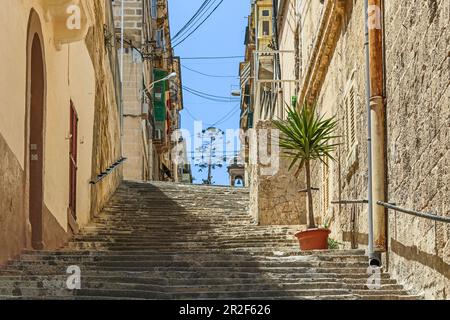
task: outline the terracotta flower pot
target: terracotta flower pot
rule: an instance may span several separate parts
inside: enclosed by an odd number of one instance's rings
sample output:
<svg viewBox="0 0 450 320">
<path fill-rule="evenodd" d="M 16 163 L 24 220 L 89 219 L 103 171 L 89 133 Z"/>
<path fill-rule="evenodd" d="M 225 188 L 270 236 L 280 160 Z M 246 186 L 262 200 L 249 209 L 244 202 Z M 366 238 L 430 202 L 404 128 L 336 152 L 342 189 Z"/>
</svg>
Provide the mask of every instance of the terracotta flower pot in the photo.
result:
<svg viewBox="0 0 450 320">
<path fill-rule="evenodd" d="M 308 230 L 299 232 L 294 235 L 299 239 L 300 249 L 304 251 L 319 250 L 328 250 L 328 237 L 331 231 L 327 229 L 310 229 Z"/>
</svg>

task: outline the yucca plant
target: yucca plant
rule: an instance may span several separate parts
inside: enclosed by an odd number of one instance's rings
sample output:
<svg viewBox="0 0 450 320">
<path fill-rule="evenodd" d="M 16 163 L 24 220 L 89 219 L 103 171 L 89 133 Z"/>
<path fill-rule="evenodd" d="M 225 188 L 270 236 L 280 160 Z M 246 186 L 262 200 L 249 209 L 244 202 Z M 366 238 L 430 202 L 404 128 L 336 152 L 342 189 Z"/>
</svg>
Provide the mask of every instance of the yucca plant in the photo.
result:
<svg viewBox="0 0 450 320">
<path fill-rule="evenodd" d="M 294 176 L 298 176 L 301 170 L 305 167 L 308 202 L 308 229 L 316 229 L 313 204 L 311 182 L 311 161 L 318 160 L 327 165 L 324 159 L 328 158 L 334 161 L 332 154 L 338 144 L 332 142 L 334 139 L 339 137 L 335 135 L 337 127 L 337 121 L 335 117 L 327 118 L 318 115 L 316 111 L 316 107 L 305 104 L 300 110 L 290 107 L 287 108 L 287 120 L 274 120 L 273 123 L 281 132 L 280 137 L 280 145 L 284 156 L 292 159 L 289 169 L 298 168 Z"/>
</svg>

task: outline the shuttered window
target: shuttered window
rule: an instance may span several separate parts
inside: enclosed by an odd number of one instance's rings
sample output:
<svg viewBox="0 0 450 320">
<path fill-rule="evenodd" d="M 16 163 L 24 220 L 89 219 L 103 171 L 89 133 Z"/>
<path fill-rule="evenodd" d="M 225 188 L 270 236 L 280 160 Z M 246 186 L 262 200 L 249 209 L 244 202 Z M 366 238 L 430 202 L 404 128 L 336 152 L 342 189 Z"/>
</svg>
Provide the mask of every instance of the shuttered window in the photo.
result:
<svg viewBox="0 0 450 320">
<path fill-rule="evenodd" d="M 355 87 L 353 82 L 350 87 L 344 100 L 345 114 L 344 124 L 345 126 L 345 143 L 348 151 L 350 151 L 357 142 L 356 115 L 356 104 Z"/>
<path fill-rule="evenodd" d="M 323 212 L 325 215 L 330 206 L 330 174 L 329 159 L 325 157 L 324 162 L 326 162 L 322 164 L 322 204 Z"/>
</svg>

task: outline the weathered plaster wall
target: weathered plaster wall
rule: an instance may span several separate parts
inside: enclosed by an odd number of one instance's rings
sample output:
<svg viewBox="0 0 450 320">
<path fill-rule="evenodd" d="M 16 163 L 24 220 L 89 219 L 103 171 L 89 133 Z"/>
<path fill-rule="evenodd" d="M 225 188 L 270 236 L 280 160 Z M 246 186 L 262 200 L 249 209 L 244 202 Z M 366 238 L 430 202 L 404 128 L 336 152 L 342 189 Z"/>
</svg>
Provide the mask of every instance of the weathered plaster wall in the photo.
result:
<svg viewBox="0 0 450 320">
<path fill-rule="evenodd" d="M 0 98 L 0 147 L 3 155 L 0 164 L 0 201 L 1 205 L 0 216 L 0 264 L 19 253 L 21 249 L 29 246 L 30 230 L 27 208 L 28 197 L 26 183 L 27 146 L 26 123 L 27 47 L 28 20 L 32 9 L 36 11 L 41 21 L 44 47 L 46 87 L 44 126 L 44 165 L 43 236 L 46 248 L 56 248 L 67 240 L 68 222 L 67 216 L 69 193 L 69 123 L 70 101 L 73 101 L 79 117 L 78 132 L 78 168 L 77 209 L 78 223 L 82 226 L 88 222 L 91 214 L 90 183 L 93 169 L 91 160 L 93 153 L 106 154 L 114 153 L 114 157 L 120 157 L 117 108 L 113 101 L 104 100 L 103 104 L 109 108 L 117 110 L 105 116 L 103 121 L 112 123 L 105 126 L 107 134 L 97 150 L 93 150 L 93 142 L 99 131 L 93 131 L 97 96 L 100 86 L 108 87 L 110 96 L 116 94 L 111 84 L 111 74 L 100 79 L 94 69 L 93 60 L 85 43 L 81 41 L 64 46 L 58 51 L 54 44 L 52 23 L 45 21 L 41 1 L 35 0 L 25 1 L 7 0 L 2 3 L 0 14 L 0 38 L 9 45 L 0 47 L 0 87 L 2 91 Z M 98 1 L 90 3 L 96 15 L 96 32 L 100 35 L 94 44 L 94 56 L 102 60 L 107 59 L 102 48 L 104 47 L 103 25 L 105 21 L 105 3 Z M 107 74 L 112 71 L 103 65 L 102 74 Z M 114 185 L 120 180 L 117 176 Z M 105 194 L 111 193 L 112 187 Z"/>
<path fill-rule="evenodd" d="M 142 116 L 143 112 L 142 105 L 141 89 L 143 81 L 143 64 L 137 56 L 130 53 L 124 56 L 124 88 L 123 92 L 124 110 L 125 117 L 124 120 L 124 155 L 128 159 L 124 166 L 124 178 L 127 180 L 144 180 L 144 167 L 145 169 L 143 152 L 148 145 L 148 141 L 143 141 Z"/>
<path fill-rule="evenodd" d="M 94 120 L 92 137 L 93 141 L 92 148 L 92 157 L 88 159 L 92 162 L 91 175 L 92 179 L 105 170 L 122 157 L 121 136 L 120 113 L 120 95 L 116 95 L 121 89 L 117 80 L 120 76 L 119 72 L 117 56 L 117 49 L 114 43 L 107 45 L 104 44 L 104 26 L 107 28 L 109 33 L 114 34 L 114 24 L 112 14 L 112 7 L 104 7 L 110 5 L 109 1 L 103 2 L 99 1 L 95 3 L 96 20 L 94 25 L 91 29 L 86 39 L 86 45 L 88 49 L 92 60 L 95 73 L 96 84 L 95 85 Z M 105 205 L 115 191 L 122 180 L 123 176 L 123 167 L 120 166 L 111 174 L 97 184 L 91 186 L 91 200 L 90 217 L 96 216 Z"/>
<path fill-rule="evenodd" d="M 258 156 L 258 161 L 250 165 L 250 210 L 253 216 L 258 219 L 260 225 L 306 225 L 305 193 L 299 193 L 299 191 L 305 188 L 304 180 L 304 176 L 294 177 L 295 170 L 289 172 L 288 168 L 290 163 L 289 159 L 282 158 L 272 154 L 272 158 L 275 162 L 270 165 L 265 165 L 265 160 L 261 161 L 260 157 L 264 155 L 265 149 Z M 269 142 L 271 138 L 270 130 L 272 127 L 271 121 L 259 121 L 256 126 L 256 131 L 258 136 L 266 135 Z M 265 170 L 271 167 L 277 170 L 272 174 L 267 174 Z M 261 142 L 260 138 L 258 138 L 258 150 Z M 253 143 L 256 140 L 251 138 Z M 270 144 L 268 150 L 270 152 Z"/>
<path fill-rule="evenodd" d="M 24 197 L 24 186 L 25 176 L 24 171 L 19 162 L 16 156 L 9 147 L 2 135 L 0 134 L 0 227 L 0 263 L 6 261 L 11 258 L 27 245 L 28 236 L 25 211 L 23 199 Z"/>
</svg>

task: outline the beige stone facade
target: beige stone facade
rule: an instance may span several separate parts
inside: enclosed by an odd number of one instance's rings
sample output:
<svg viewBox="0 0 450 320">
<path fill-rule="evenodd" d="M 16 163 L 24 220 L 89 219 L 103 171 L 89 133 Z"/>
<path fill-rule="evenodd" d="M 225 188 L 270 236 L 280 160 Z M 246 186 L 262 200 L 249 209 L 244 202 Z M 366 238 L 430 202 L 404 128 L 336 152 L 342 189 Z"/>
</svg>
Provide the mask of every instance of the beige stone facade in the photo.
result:
<svg viewBox="0 0 450 320">
<path fill-rule="evenodd" d="M 368 160 L 365 60 L 365 46 L 364 1 L 313 1 L 278 0 L 279 49 L 291 50 L 293 43 L 296 54 L 288 61 L 281 61 L 283 78 L 286 72 L 295 74 L 300 82 L 297 95 L 300 102 L 304 99 L 317 102 L 319 113 L 339 118 L 340 145 L 335 154 L 337 161 L 325 166 L 316 162 L 313 168 L 313 186 L 320 190 L 314 193 L 314 204 L 319 224 L 331 220 L 332 237 L 343 243 L 346 248 L 368 248 L 368 204 L 334 205 L 331 201 L 348 200 L 366 200 L 368 196 Z M 385 8 L 386 132 L 387 200 L 403 208 L 449 216 L 450 121 L 450 32 L 448 24 L 450 16 L 450 4 L 446 0 L 426 1 L 398 1 L 384 0 Z M 406 287 L 431 299 L 450 299 L 450 225 L 420 218 L 389 210 L 386 214 L 388 249 L 383 256 L 384 266 Z M 268 198 L 276 188 L 291 189 L 292 181 L 280 179 L 267 189 Z M 264 190 L 264 181 L 255 179 L 251 188 L 252 197 Z M 279 193 L 270 199 L 279 199 Z"/>
<path fill-rule="evenodd" d="M 5 0 L 0 15 L 0 37 L 6 45 L 0 48 L 0 152 L 0 263 L 4 263 L 25 248 L 58 248 L 75 232 L 95 215 L 114 191 L 121 179 L 121 168 L 116 167 L 100 181 L 98 177 L 107 171 L 115 163 L 121 159 L 118 97 L 115 49 L 108 48 L 105 44 L 105 28 L 113 29 L 111 1 L 63 1 L 31 0 L 25 1 Z"/>
<path fill-rule="evenodd" d="M 123 1 L 124 16 L 123 21 L 124 41 L 123 64 L 123 143 L 124 155 L 127 159 L 124 168 L 124 179 L 138 181 L 157 181 L 164 180 L 177 181 L 181 180 L 180 169 L 172 163 L 170 149 L 174 147 L 171 138 L 171 133 L 180 128 L 179 113 L 183 107 L 181 89 L 181 70 L 178 59 L 174 57 L 171 42 L 167 1 L 144 0 Z M 170 81 L 165 81 L 165 90 L 162 94 L 165 101 L 164 106 L 165 119 L 160 119 L 161 115 L 156 116 L 155 98 L 152 84 L 159 80 L 155 76 L 157 72 L 168 74 L 176 72 L 178 76 Z M 116 37 L 121 43 L 122 37 L 122 1 L 118 0 L 113 3 L 115 17 Z"/>
<path fill-rule="evenodd" d="M 264 173 L 267 166 L 261 164 L 260 157 L 271 152 L 268 148 L 255 140 L 253 135 L 266 137 L 270 141 L 272 127 L 270 119 L 285 117 L 284 107 L 280 109 L 279 105 L 291 104 L 291 97 L 295 95 L 296 82 L 294 68 L 287 68 L 293 61 L 281 60 L 280 57 L 295 58 L 294 35 L 296 31 L 295 24 L 295 15 L 290 14 L 282 37 L 283 53 L 277 55 L 281 65 L 277 65 L 275 54 L 270 53 L 274 27 L 273 20 L 274 9 L 271 0 L 257 1 L 252 5 L 247 32 L 246 47 L 246 61 L 241 64 L 242 109 L 241 128 L 246 132 L 242 141 L 246 155 L 246 183 L 251 189 L 250 211 L 260 225 L 298 225 L 306 223 L 305 204 L 304 198 L 305 194 L 300 191 L 306 188 L 302 177 L 296 178 L 288 171 L 289 159 L 280 159 L 276 161 L 275 172 L 268 174 Z M 286 81 L 272 83 L 272 79 L 277 79 L 277 68 L 281 69 L 281 75 Z M 252 147 L 257 150 L 252 159 Z M 292 188 L 286 189 L 286 185 L 290 185 Z"/>
</svg>

